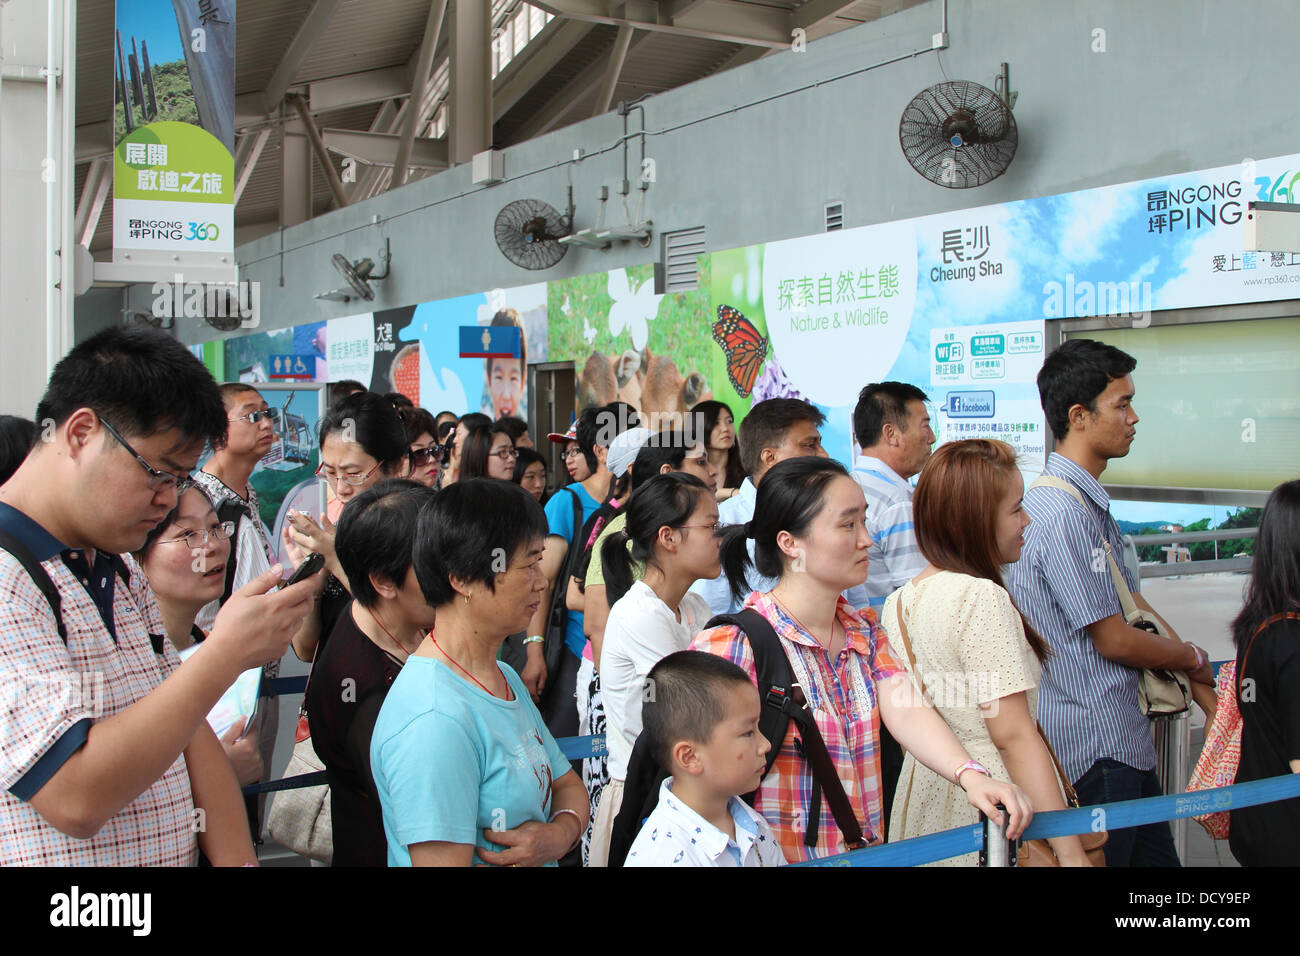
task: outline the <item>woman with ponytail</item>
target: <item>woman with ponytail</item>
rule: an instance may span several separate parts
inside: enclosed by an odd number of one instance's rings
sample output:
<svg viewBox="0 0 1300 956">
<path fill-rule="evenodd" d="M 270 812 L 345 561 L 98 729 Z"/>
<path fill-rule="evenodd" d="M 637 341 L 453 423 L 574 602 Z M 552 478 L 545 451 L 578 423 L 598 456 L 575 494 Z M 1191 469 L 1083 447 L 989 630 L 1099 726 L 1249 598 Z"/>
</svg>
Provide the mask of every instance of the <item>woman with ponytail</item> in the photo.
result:
<svg viewBox="0 0 1300 956">
<path fill-rule="evenodd" d="M 891 636 L 892 647 L 966 750 L 996 777 L 1018 783 L 1039 811 L 1066 808 L 1052 756 L 1036 725 L 1037 687 L 1049 647 L 1024 617 L 1003 585 L 1001 567 L 1019 560 L 1029 518 L 1021 506 L 1024 486 L 1011 445 L 996 440 L 974 439 L 945 443 L 925 463 L 913 499 L 915 537 L 929 565 L 886 600 L 882 623 Z M 978 822 L 978 813 L 952 781 L 920 765 L 910 753 L 904 758 L 890 824 L 889 840 L 902 840 Z M 1048 840 L 1059 861 L 1066 866 L 1090 866 L 1078 835 Z M 935 865 L 975 866 L 979 857 L 974 853 L 944 860 Z"/>
<path fill-rule="evenodd" d="M 653 477 L 635 490 L 625 506 L 626 528 L 608 537 L 601 549 L 606 593 L 612 604 L 605 626 L 600 673 L 605 712 L 610 782 L 603 788 L 592 835 L 589 866 L 606 865 L 612 824 L 621 805 L 623 785 L 632 748 L 640 732 L 644 680 L 653 666 L 665 656 L 687 648 L 691 639 L 707 622 L 711 613 L 704 599 L 688 591 L 696 579 L 715 577 L 719 570 L 717 530 L 718 508 L 711 489 L 696 476 L 680 472 L 670 472 Z"/>
<path fill-rule="evenodd" d="M 793 680 L 802 690 L 866 843 L 883 843 L 879 726 L 881 722 L 916 760 L 964 788 L 968 802 L 1008 826 L 1008 836 L 1017 838 L 1033 816 L 1026 795 L 1015 785 L 994 780 L 983 766 L 975 762 L 931 705 L 911 685 L 873 611 L 857 612 L 840 593 L 865 581 L 871 540 L 865 528 L 866 503 L 861 489 L 838 461 L 802 456 L 780 462 L 767 471 L 758 487 L 754 519 L 724 532 L 720 559 L 733 593 L 770 623 L 785 652 Z M 771 825 L 786 859 L 792 862 L 838 854 L 849 850 L 822 788 L 816 785 L 793 719 L 783 740 L 770 742 L 778 753 L 755 795 L 754 806 Z M 757 683 L 756 661 L 747 636 L 735 625 L 723 625 L 697 635 L 690 648 L 721 655 L 741 667 Z M 746 574 L 751 565 L 763 576 L 778 579 L 773 590 L 744 597 Z M 1006 806 L 1010 819 L 995 808 L 998 802 Z M 755 546 L 752 562 L 747 547 L 751 537 Z"/>
</svg>

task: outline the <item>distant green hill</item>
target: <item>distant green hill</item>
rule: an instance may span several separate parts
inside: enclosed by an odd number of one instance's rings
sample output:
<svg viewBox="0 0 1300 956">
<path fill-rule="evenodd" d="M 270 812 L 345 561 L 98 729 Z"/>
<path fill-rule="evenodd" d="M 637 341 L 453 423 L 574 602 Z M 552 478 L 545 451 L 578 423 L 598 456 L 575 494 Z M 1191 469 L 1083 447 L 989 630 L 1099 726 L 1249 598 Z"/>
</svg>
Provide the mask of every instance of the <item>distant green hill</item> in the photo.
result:
<svg viewBox="0 0 1300 956">
<path fill-rule="evenodd" d="M 198 125 L 199 119 L 191 81 L 184 58 L 172 62 L 152 65 L 158 115 L 150 121 L 173 121 L 190 123 Z M 122 105 L 115 95 L 114 106 L 114 144 L 120 143 L 126 132 Z M 142 108 L 137 102 L 133 115 L 137 126 L 141 124 Z"/>
<path fill-rule="evenodd" d="M 1210 560 L 1217 556 L 1221 559 L 1240 554 L 1253 555 L 1254 538 L 1195 542 L 1187 545 L 1193 560 Z M 1132 522 L 1117 520 L 1121 532 L 1137 539 L 1139 559 L 1145 562 L 1164 562 L 1167 556 L 1158 545 L 1142 546 L 1140 540 L 1143 535 L 1161 534 L 1161 527 L 1177 523 L 1172 521 Z M 1258 527 L 1262 508 L 1239 508 L 1229 513 L 1228 517 L 1214 529 Z M 1210 530 L 1210 520 L 1206 518 L 1183 527 L 1187 533 Z"/>
</svg>

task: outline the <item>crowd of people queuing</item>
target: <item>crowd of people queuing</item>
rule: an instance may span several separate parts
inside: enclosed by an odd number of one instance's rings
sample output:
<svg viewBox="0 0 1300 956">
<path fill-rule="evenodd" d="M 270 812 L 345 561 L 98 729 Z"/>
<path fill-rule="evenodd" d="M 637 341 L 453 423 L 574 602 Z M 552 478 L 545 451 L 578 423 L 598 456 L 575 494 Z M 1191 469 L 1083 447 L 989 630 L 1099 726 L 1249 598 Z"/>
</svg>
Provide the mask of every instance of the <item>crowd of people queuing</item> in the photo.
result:
<svg viewBox="0 0 1300 956">
<path fill-rule="evenodd" d="M 1137 702 L 1141 667 L 1185 671 L 1202 706 L 1214 708 L 1213 677 L 1203 649 L 1126 623 L 1110 575 L 1096 570 L 1096 544 L 1122 549 L 1101 475 L 1135 440 L 1134 359 L 1103 343 L 1073 339 L 1048 356 L 1037 381 L 1055 446 L 1040 482 L 1026 489 L 1011 446 L 982 438 L 935 445 L 923 390 L 899 381 L 866 384 L 852 416 L 858 455 L 847 469 L 821 447 L 822 412 L 800 399 L 766 399 L 736 419 L 724 402 L 706 401 L 669 427 L 653 429 L 624 403 L 584 409 L 555 442 L 569 481 L 555 484 L 522 419 L 429 411 L 353 382 L 334 383 L 318 434 L 325 514 L 291 513 L 280 542 L 295 566 L 318 554 L 323 568 L 288 587 L 249 478 L 273 440 L 274 414 L 254 384 L 218 384 L 187 350 L 162 333 L 114 328 L 77 345 L 54 369 L 33 421 L 0 416 L 0 777 L 0 864 L 253 865 L 265 807 L 239 788 L 268 778 L 278 719 L 273 698 L 218 734 L 205 719 L 235 680 L 273 678 L 287 650 L 312 665 L 304 709 L 329 785 L 333 865 L 767 866 L 806 860 L 1000 817 L 1016 838 L 1037 812 L 1064 808 L 1070 786 L 1084 805 L 1158 794 L 1150 727 Z M 1275 488 L 1264 510 L 1244 607 L 1232 627 L 1240 675 L 1257 690 L 1239 701 L 1244 724 L 1239 782 L 1300 770 L 1300 613 L 1300 544 L 1300 481 Z M 1243 863 L 1300 863 L 1300 798 L 1233 812 L 1231 850 Z M 1106 866 L 1178 864 L 1167 822 L 1110 832 Z M 773 668 L 788 673 L 796 718 L 774 725 L 759 689 Z M 569 761 L 556 739 L 604 733 L 609 756 Z M 1091 865 L 1079 836 L 1048 841 L 1060 865 Z M 511 377 L 488 372 L 486 387 L 510 395 Z M 630 848 L 616 836 L 631 818 Z M 974 853 L 941 864 L 973 865 Z"/>
</svg>

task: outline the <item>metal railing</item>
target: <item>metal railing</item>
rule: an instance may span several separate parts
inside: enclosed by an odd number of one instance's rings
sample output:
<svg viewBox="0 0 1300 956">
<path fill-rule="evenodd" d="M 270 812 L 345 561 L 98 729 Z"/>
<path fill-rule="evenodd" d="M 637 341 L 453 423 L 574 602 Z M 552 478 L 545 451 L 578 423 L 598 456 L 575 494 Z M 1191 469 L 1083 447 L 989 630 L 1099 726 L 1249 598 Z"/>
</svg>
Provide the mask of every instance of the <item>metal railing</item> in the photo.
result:
<svg viewBox="0 0 1300 956">
<path fill-rule="evenodd" d="M 1250 557 L 1235 557 L 1219 558 L 1212 559 L 1140 564 L 1138 570 L 1140 578 L 1156 578 L 1211 573 L 1249 571 L 1252 561 Z M 1134 547 L 1180 545 L 1210 541 L 1252 539 L 1258 536 L 1258 527 L 1244 528 L 1218 529 L 1193 532 L 1175 532 L 1146 535 L 1124 535 L 1125 547 L 1131 542 Z"/>
</svg>

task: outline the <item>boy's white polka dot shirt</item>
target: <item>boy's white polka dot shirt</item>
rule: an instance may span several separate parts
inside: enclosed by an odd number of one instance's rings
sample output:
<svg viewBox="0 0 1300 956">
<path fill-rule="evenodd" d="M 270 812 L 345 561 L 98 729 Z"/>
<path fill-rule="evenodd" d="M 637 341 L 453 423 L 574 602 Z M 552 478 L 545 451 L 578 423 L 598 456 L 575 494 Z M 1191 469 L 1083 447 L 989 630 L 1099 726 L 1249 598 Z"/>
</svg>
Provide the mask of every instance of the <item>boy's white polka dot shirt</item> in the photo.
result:
<svg viewBox="0 0 1300 956">
<path fill-rule="evenodd" d="M 662 783 L 657 806 L 646 820 L 631 847 L 624 865 L 628 867 L 752 867 L 785 865 L 786 861 L 765 819 L 736 796 L 731 798 L 728 807 L 735 825 L 736 836 L 734 840 L 674 796 L 671 789 L 672 777 Z"/>
</svg>

